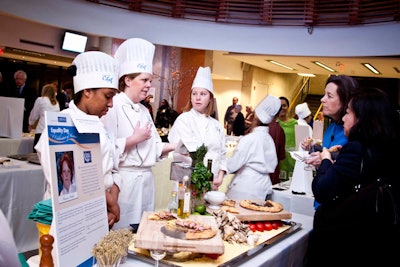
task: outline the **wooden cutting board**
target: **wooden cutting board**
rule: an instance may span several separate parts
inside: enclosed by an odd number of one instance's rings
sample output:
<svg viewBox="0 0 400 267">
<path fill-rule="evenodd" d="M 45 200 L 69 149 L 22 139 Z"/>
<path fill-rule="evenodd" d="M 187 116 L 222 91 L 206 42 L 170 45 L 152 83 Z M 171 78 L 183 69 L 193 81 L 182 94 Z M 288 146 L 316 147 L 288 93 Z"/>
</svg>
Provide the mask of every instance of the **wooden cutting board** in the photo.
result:
<svg viewBox="0 0 400 267">
<path fill-rule="evenodd" d="M 275 213 L 256 211 L 244 208 L 239 205 L 240 200 L 234 200 L 236 201 L 235 208 L 239 210 L 239 213 L 233 213 L 239 220 L 244 221 L 260 221 L 281 220 L 287 220 L 292 218 L 292 213 L 284 210 L 280 211 L 282 212 Z M 254 202 L 261 204 L 265 203 L 265 201 L 263 200 L 251 200 Z M 207 211 L 212 214 L 213 210 L 208 207 L 207 207 Z"/>
<path fill-rule="evenodd" d="M 217 231 L 217 235 L 212 238 L 203 240 L 184 240 L 170 237 L 161 232 L 161 227 L 165 225 L 165 221 L 148 220 L 148 217 L 151 212 L 144 212 L 136 235 L 135 244 L 135 248 L 164 250 L 171 252 L 178 252 L 184 251 L 200 253 L 211 253 L 224 254 L 224 243 L 220 234 L 214 216 L 208 216 L 190 215 L 189 219 L 195 220 L 211 226 Z"/>
</svg>

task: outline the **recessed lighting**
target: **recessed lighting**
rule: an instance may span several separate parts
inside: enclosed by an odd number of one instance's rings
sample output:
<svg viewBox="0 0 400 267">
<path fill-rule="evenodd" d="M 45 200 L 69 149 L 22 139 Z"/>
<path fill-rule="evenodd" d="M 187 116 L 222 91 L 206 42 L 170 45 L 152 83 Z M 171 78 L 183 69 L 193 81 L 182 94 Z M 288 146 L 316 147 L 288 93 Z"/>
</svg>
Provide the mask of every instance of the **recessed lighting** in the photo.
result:
<svg viewBox="0 0 400 267">
<path fill-rule="evenodd" d="M 297 75 L 305 77 L 314 77 L 317 75 L 310 73 L 297 73 Z"/>
<path fill-rule="evenodd" d="M 318 61 L 313 61 L 311 62 L 331 72 L 336 72 L 335 70 L 325 65 Z"/>
<path fill-rule="evenodd" d="M 282 67 L 290 70 L 295 71 L 295 69 L 291 67 L 285 65 L 281 63 L 271 60 L 265 60 L 271 63 Z"/>
<path fill-rule="evenodd" d="M 377 69 L 370 64 L 368 63 L 361 63 L 361 64 L 375 74 L 381 74 Z"/>
</svg>

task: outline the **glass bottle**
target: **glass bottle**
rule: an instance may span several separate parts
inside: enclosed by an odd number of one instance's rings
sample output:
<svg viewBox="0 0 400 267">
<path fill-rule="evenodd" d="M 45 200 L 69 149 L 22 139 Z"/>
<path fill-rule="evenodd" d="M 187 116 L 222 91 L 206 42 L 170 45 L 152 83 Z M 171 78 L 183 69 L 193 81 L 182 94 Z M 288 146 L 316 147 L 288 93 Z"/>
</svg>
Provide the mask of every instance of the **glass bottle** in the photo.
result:
<svg viewBox="0 0 400 267">
<path fill-rule="evenodd" d="M 207 164 L 207 168 L 211 173 L 211 177 L 210 175 L 209 181 L 211 181 L 212 183 L 214 176 L 212 170 L 212 159 L 208 159 Z"/>
<path fill-rule="evenodd" d="M 167 207 L 168 212 L 169 212 L 173 214 L 177 214 L 178 207 L 177 196 L 177 192 L 175 191 L 171 191 L 171 197 Z"/>
<path fill-rule="evenodd" d="M 186 174 L 183 178 L 183 184 L 179 186 L 178 197 L 178 207 L 177 216 L 182 219 L 184 219 L 188 218 L 191 212 L 191 190 L 189 186 L 189 178 Z"/>
</svg>

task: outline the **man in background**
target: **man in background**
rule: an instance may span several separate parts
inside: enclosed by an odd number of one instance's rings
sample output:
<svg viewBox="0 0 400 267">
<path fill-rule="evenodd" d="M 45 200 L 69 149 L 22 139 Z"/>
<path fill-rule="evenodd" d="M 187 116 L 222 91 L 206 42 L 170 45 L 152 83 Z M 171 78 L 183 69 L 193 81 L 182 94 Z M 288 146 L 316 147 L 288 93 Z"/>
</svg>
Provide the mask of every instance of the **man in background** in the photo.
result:
<svg viewBox="0 0 400 267">
<path fill-rule="evenodd" d="M 24 98 L 25 100 L 24 107 L 23 126 L 22 130 L 24 133 L 28 133 L 30 131 L 28 130 L 29 124 L 29 116 L 32 109 L 34 105 L 37 95 L 36 90 L 30 87 L 26 84 L 27 76 L 26 72 L 22 70 L 19 70 L 14 73 L 14 79 L 16 87 L 15 93 L 15 97 L 20 98 Z"/>
<path fill-rule="evenodd" d="M 227 135 L 231 135 L 232 134 L 233 126 L 235 119 L 236 112 L 235 114 L 234 109 L 235 108 L 238 102 L 238 98 L 237 97 L 233 97 L 232 101 L 232 105 L 229 106 L 226 111 L 224 118 L 224 128 L 226 129 L 227 133 Z"/>
</svg>

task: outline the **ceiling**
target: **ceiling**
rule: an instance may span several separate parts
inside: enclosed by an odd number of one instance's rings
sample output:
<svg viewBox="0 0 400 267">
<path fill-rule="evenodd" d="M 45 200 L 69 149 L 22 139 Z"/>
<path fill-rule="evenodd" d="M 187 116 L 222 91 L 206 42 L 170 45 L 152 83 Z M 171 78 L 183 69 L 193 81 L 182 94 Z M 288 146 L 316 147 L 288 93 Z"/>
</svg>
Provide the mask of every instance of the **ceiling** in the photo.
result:
<svg viewBox="0 0 400 267">
<path fill-rule="evenodd" d="M 312 57 L 290 56 L 268 55 L 243 54 L 224 52 L 221 54 L 225 57 L 259 67 L 277 73 L 305 73 L 319 75 L 342 74 L 353 76 L 369 77 L 388 78 L 400 78 L 400 57 Z M 0 57 L 52 65 L 67 67 L 71 64 L 72 58 L 63 57 L 40 53 L 33 53 L 19 49 L 6 48 Z M 313 61 L 318 61 L 334 69 L 336 72 L 332 73 L 314 64 Z M 382 73 L 380 74 L 375 74 L 362 65 L 362 63 L 369 63 Z M 267 60 L 272 60 L 293 68 L 294 70 L 290 70 L 280 66 L 271 63 Z M 228 79 L 237 80 L 237 77 L 225 77 L 217 74 L 212 76 L 215 79 Z"/>
<path fill-rule="evenodd" d="M 225 53 L 224 56 L 252 65 L 274 72 L 281 73 L 304 73 L 320 75 L 339 74 L 343 74 L 351 76 L 376 77 L 387 78 L 400 78 L 400 57 L 313 57 L 291 56 L 269 55 L 257 55 L 247 54 Z M 334 74 L 313 63 L 312 62 L 318 61 L 335 70 Z M 361 63 L 369 63 L 382 74 L 374 74 Z M 269 60 L 275 61 L 295 69 L 296 70 L 290 70 L 280 66 L 270 63 Z"/>
</svg>

